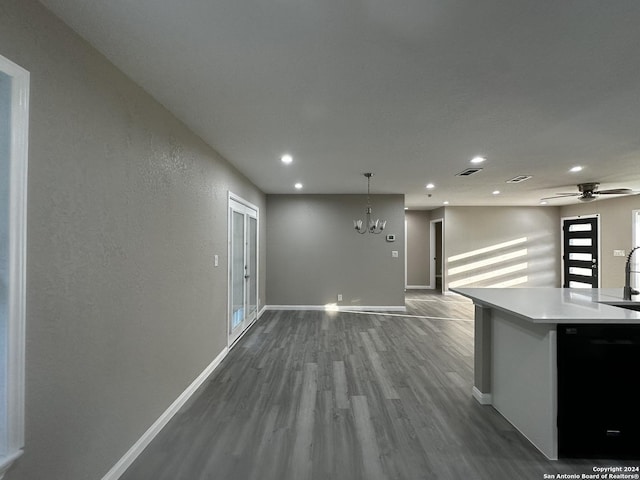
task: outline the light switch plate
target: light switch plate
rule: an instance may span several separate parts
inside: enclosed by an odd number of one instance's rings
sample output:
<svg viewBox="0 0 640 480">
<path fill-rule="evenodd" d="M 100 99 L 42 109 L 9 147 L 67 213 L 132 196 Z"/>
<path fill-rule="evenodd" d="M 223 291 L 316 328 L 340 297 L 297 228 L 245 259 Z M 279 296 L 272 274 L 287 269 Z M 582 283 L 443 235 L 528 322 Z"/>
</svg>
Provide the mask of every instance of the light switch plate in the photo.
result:
<svg viewBox="0 0 640 480">
<path fill-rule="evenodd" d="M 392 253 L 392 257 L 394 258 L 398 258 L 399 256 L 398 251 L 394 250 L 390 253 Z"/>
<path fill-rule="evenodd" d="M 218 255 L 214 255 L 214 266 L 217 267 L 219 266 L 219 257 Z"/>
<path fill-rule="evenodd" d="M 625 250 L 613 250 L 613 256 L 619 257 L 623 257 L 627 254 L 625 254 Z"/>
</svg>

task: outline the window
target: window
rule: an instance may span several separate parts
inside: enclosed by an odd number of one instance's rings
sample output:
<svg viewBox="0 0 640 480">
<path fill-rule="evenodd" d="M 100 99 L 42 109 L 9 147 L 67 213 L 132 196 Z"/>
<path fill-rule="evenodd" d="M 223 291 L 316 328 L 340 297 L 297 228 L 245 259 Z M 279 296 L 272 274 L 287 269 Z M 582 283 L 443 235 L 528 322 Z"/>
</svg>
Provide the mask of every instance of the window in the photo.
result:
<svg viewBox="0 0 640 480">
<path fill-rule="evenodd" d="M 0 55 L 0 480 L 16 458 L 21 455 L 24 442 L 24 347 L 25 313 L 26 219 L 28 116 L 29 73 Z"/>
</svg>

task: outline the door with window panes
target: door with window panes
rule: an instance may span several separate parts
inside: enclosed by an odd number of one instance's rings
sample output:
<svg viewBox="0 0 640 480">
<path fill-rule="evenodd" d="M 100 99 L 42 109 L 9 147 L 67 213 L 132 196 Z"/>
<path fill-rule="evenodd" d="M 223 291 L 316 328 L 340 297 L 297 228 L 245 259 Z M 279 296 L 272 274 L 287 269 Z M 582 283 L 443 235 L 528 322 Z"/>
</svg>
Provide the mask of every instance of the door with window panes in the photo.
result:
<svg viewBox="0 0 640 480">
<path fill-rule="evenodd" d="M 599 249 L 598 240 L 599 216 L 583 216 L 574 218 L 566 218 L 562 220 L 563 252 L 563 288 L 597 288 L 599 284 Z"/>
<path fill-rule="evenodd" d="M 229 345 L 233 344 L 240 336 L 257 318 L 258 296 L 258 215 L 257 208 L 230 197 L 229 202 L 229 283 L 230 287 L 229 300 Z"/>
</svg>

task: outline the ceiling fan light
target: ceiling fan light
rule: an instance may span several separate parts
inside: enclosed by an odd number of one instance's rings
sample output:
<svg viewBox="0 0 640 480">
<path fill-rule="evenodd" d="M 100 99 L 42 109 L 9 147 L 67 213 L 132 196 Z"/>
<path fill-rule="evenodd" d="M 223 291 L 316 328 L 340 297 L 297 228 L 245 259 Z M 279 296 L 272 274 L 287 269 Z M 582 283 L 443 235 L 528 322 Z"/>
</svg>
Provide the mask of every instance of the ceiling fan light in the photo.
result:
<svg viewBox="0 0 640 480">
<path fill-rule="evenodd" d="M 596 199 L 596 196 L 592 194 L 586 195 L 588 194 L 584 194 L 584 195 L 578 197 L 578 201 L 579 200 L 583 202 L 588 202 L 592 201 Z"/>
</svg>

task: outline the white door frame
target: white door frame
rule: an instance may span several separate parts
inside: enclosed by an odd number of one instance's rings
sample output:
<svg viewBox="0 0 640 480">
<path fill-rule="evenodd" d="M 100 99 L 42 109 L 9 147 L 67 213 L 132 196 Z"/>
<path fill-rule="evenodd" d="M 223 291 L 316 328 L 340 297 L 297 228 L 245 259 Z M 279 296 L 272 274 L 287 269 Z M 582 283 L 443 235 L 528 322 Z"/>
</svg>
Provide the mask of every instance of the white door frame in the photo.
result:
<svg viewBox="0 0 640 480">
<path fill-rule="evenodd" d="M 640 245 L 640 209 L 632 210 L 632 241 L 631 248 L 633 248 Z M 640 288 L 640 272 L 635 272 L 637 273 L 633 273 L 634 281 L 632 284 L 636 290 Z M 640 266 L 640 249 L 634 253 L 635 264 Z M 635 270 L 640 270 L 636 267 Z"/>
<path fill-rule="evenodd" d="M 11 106 L 9 125 L 9 200 L 8 223 L 1 228 L 8 228 L 8 246 L 6 300 L 7 315 L 3 324 L 5 338 L 4 347 L 0 353 L 5 359 L 0 367 L 5 369 L 5 381 L 0 387 L 1 403 L 3 404 L 1 421 L 4 434 L 0 440 L 0 479 L 24 450 L 25 342 L 26 301 L 27 172 L 28 156 L 28 133 L 30 74 L 26 70 L 0 55 L 0 72 L 9 77 L 11 84 L 10 100 Z"/>
<path fill-rule="evenodd" d="M 561 240 L 560 238 L 561 254 L 560 258 L 561 262 L 560 274 L 561 272 L 561 280 L 560 285 L 564 286 L 564 232 L 563 228 L 565 220 L 570 220 L 586 218 L 596 218 L 597 222 L 597 239 L 598 247 L 597 251 L 598 259 L 598 288 L 601 287 L 601 246 L 602 244 L 601 239 L 601 235 L 600 214 L 591 214 L 579 215 L 564 217 L 560 217 L 560 226 Z"/>
<path fill-rule="evenodd" d="M 436 251 L 436 223 L 441 223 L 441 241 L 442 249 L 440 261 L 441 263 L 441 287 L 443 294 L 445 291 L 445 280 L 444 257 L 444 218 L 430 220 L 430 247 L 429 251 L 430 257 L 430 284 L 429 288 L 434 289 L 436 288 L 436 257 L 435 259 Z"/>
<path fill-rule="evenodd" d="M 227 337 L 228 347 L 234 345 L 257 319 L 258 317 L 260 298 L 259 299 L 260 283 L 259 268 L 260 262 L 259 258 L 260 244 L 260 221 L 259 208 L 255 205 L 239 196 L 229 191 L 228 196 L 228 245 L 227 300 L 227 329 L 228 333 Z M 232 294 L 232 268 L 233 264 L 232 253 L 232 211 L 239 211 L 248 215 L 256 218 L 256 270 L 254 274 L 256 279 L 256 309 L 255 314 L 239 333 L 232 332 L 233 303 Z M 246 293 L 245 291 L 245 305 L 246 303 Z"/>
</svg>

